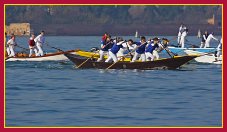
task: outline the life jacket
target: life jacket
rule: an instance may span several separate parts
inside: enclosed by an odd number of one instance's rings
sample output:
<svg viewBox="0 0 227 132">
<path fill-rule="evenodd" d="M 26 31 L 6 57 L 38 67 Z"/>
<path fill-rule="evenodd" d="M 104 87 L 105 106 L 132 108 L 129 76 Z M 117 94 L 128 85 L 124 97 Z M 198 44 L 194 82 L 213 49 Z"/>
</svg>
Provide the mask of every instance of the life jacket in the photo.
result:
<svg viewBox="0 0 227 132">
<path fill-rule="evenodd" d="M 29 42 L 29 46 L 35 46 L 35 42 L 34 39 L 30 39 Z"/>
</svg>

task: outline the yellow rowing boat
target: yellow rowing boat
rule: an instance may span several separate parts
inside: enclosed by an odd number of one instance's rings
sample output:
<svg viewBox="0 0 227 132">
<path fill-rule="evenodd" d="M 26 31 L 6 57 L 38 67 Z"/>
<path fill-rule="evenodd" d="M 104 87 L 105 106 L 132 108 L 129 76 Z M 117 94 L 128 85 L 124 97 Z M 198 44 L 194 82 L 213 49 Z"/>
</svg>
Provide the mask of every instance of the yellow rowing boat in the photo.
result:
<svg viewBox="0 0 227 132">
<path fill-rule="evenodd" d="M 99 57 L 99 52 L 98 51 L 94 52 L 83 51 L 83 50 L 78 49 L 74 52 L 78 55 L 84 57 L 98 59 Z M 123 58 L 125 59 L 121 59 L 121 61 L 127 61 L 125 62 L 130 61 L 131 61 L 130 55 L 127 56 Z M 109 57 L 106 55 L 105 54 L 104 59 L 107 59 Z M 182 56 L 173 56 L 173 58 L 177 58 Z M 161 59 L 157 59 L 160 60 L 165 59 L 167 58 L 159 58 Z"/>
</svg>

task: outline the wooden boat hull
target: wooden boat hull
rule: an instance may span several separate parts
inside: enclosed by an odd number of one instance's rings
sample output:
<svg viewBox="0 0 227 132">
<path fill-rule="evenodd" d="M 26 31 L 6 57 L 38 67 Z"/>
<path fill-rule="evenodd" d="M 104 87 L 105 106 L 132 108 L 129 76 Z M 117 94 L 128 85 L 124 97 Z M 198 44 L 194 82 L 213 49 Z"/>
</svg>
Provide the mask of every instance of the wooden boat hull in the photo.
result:
<svg viewBox="0 0 227 132">
<path fill-rule="evenodd" d="M 175 69 L 181 66 L 191 60 L 197 57 L 198 56 L 177 56 L 179 57 L 172 58 L 168 58 L 160 60 L 144 62 L 130 62 L 120 61 L 113 65 L 110 69 L 144 69 L 142 70 L 151 69 Z M 79 68 L 90 68 L 105 69 L 114 63 L 96 62 L 94 58 L 92 59 L 90 59 Z M 80 56 L 79 55 L 71 54 L 66 53 L 65 56 L 70 60 L 77 66 L 84 62 L 88 58 Z"/>
<path fill-rule="evenodd" d="M 184 52 L 189 55 L 201 55 L 203 56 L 198 57 L 194 59 L 196 62 L 202 63 L 217 64 L 222 64 L 222 57 L 221 55 L 218 59 L 217 57 L 217 61 L 213 53 L 205 55 L 203 55 L 205 53 L 191 50 L 185 50 Z"/>
<path fill-rule="evenodd" d="M 74 54 L 75 52 L 75 50 L 71 50 L 63 52 L 49 53 L 43 56 L 36 56 L 28 57 L 28 55 L 26 54 L 15 57 L 6 57 L 5 60 L 8 61 L 59 61 L 68 60 L 68 58 L 64 56 L 64 53 L 70 53 Z"/>
</svg>

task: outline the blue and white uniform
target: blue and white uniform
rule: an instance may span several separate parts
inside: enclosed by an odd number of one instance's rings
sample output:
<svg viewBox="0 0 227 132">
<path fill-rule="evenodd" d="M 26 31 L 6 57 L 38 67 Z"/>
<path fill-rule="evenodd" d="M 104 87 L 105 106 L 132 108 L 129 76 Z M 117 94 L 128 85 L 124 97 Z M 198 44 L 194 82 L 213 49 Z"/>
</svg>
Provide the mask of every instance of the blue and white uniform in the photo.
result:
<svg viewBox="0 0 227 132">
<path fill-rule="evenodd" d="M 110 62 L 112 59 L 115 63 L 116 62 L 118 61 L 117 56 L 117 54 L 121 47 L 122 48 L 123 48 L 122 43 L 123 45 L 124 40 L 123 42 L 116 43 L 115 42 L 113 46 L 109 51 L 109 56 L 107 60 L 104 62 Z"/>
<path fill-rule="evenodd" d="M 147 42 L 142 43 L 140 42 L 136 42 L 136 44 L 138 48 L 137 48 L 133 57 L 132 62 L 134 62 L 139 58 L 137 57 L 141 57 L 142 62 L 145 62 L 146 61 L 145 50 L 147 43 Z"/>
<path fill-rule="evenodd" d="M 45 37 L 41 34 L 37 36 L 34 40 L 36 42 L 36 46 L 38 50 L 37 54 L 35 55 L 38 56 L 43 56 L 44 54 L 43 49 L 42 51 L 42 46 L 45 42 Z"/>
<path fill-rule="evenodd" d="M 109 57 L 108 52 L 108 50 L 113 46 L 113 42 L 112 41 L 108 41 L 108 42 L 102 40 L 101 43 L 101 50 L 99 52 L 100 57 L 99 58 L 97 61 L 99 62 L 103 60 L 104 59 L 104 55 L 108 55 Z"/>
<path fill-rule="evenodd" d="M 121 57 L 125 55 L 126 54 L 127 54 L 136 48 L 136 45 L 135 44 L 129 45 L 128 42 L 126 42 L 122 44 L 123 48 L 120 48 L 120 49 L 117 54 L 117 57 Z"/>
<path fill-rule="evenodd" d="M 154 59 L 153 50 L 154 52 L 156 48 L 157 49 L 159 46 L 157 42 L 157 44 L 151 43 L 150 42 L 146 48 L 145 53 L 146 57 L 146 61 L 153 61 Z"/>
</svg>

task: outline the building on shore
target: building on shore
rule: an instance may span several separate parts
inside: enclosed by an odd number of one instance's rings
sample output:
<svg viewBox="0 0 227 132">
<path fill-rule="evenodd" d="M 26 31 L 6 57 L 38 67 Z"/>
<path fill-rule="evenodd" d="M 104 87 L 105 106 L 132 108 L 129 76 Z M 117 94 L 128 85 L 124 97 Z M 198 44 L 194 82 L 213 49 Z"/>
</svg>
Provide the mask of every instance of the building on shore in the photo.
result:
<svg viewBox="0 0 227 132">
<path fill-rule="evenodd" d="M 10 25 L 6 26 L 5 27 L 5 32 L 8 34 L 13 34 L 18 36 L 22 36 L 26 35 L 24 36 L 30 35 L 31 31 L 30 23 L 11 23 Z"/>
</svg>

